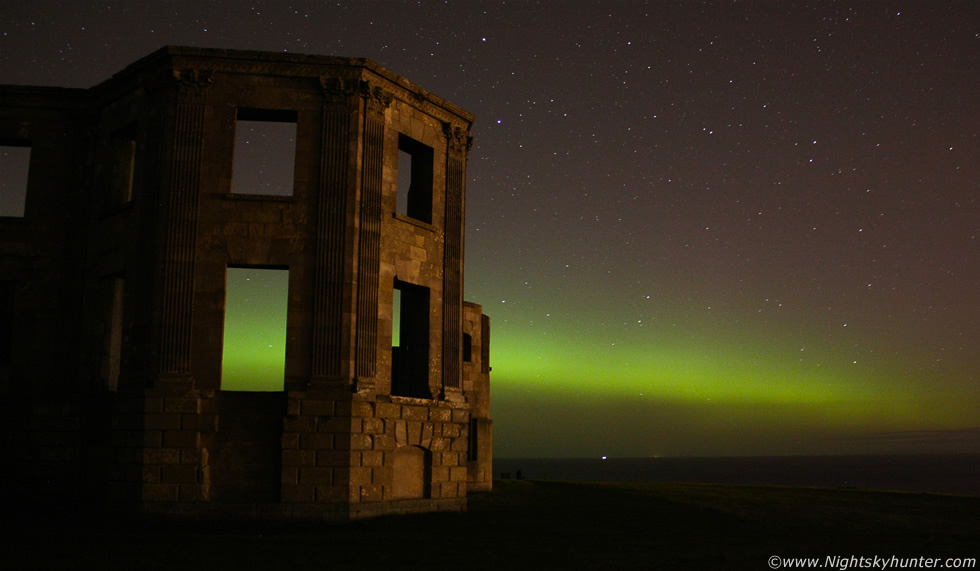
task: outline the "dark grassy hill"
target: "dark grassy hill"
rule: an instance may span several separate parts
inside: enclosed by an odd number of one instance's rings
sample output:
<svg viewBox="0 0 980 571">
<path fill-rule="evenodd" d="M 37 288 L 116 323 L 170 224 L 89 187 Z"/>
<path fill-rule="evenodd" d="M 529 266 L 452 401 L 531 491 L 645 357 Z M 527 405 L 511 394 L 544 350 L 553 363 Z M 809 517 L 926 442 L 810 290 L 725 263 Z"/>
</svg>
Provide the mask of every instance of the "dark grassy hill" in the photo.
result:
<svg viewBox="0 0 980 571">
<path fill-rule="evenodd" d="M 769 569 L 769 557 L 817 557 L 824 564 L 826 556 L 979 558 L 980 497 L 845 490 L 658 483 L 640 484 L 498 481 L 492 493 L 471 494 L 469 513 L 395 516 L 343 525 L 284 525 L 227 523 L 138 523 L 102 519 L 86 520 L 81 514 L 47 515 L 16 522 L 8 518 L 3 558 L 5 568 L 16 569 L 460 569 Z"/>
</svg>

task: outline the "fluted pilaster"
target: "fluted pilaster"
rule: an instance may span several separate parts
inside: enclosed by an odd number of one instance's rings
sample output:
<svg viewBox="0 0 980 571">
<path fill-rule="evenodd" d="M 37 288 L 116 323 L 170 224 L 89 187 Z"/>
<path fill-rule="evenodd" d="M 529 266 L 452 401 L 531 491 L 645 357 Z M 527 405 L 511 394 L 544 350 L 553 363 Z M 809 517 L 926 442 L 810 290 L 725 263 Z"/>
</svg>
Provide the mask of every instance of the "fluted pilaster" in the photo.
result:
<svg viewBox="0 0 980 571">
<path fill-rule="evenodd" d="M 471 138 L 463 128 L 446 123 L 443 128 L 447 141 L 445 207 L 444 281 L 443 290 L 443 389 L 449 391 L 459 391 L 462 387 L 462 354 L 461 356 L 463 285 L 462 281 L 463 259 L 463 221 L 464 211 L 463 196 L 465 184 L 465 161 Z"/>
<path fill-rule="evenodd" d="M 379 311 L 379 279 L 381 252 L 381 231 L 384 128 L 385 121 L 384 114 L 392 99 L 380 89 L 363 82 L 360 87 L 365 106 L 363 140 L 362 182 L 360 208 L 360 224 L 358 246 L 356 355 L 356 374 L 358 381 L 358 390 L 369 388 L 377 371 Z"/>
<path fill-rule="evenodd" d="M 205 104 L 212 73 L 207 70 L 185 69 L 173 71 L 177 84 L 177 101 L 170 177 L 162 214 L 165 221 L 163 241 L 163 292 L 161 313 L 160 372 L 165 374 L 190 375 L 194 269 Z"/>
<path fill-rule="evenodd" d="M 322 77 L 323 99 L 323 118 L 321 140 L 320 178 L 317 209 L 316 260 L 314 277 L 312 374 L 314 378 L 337 378 L 343 374 L 344 353 L 345 271 L 348 250 L 347 211 L 351 193 L 351 138 L 358 110 L 357 81 Z"/>
</svg>

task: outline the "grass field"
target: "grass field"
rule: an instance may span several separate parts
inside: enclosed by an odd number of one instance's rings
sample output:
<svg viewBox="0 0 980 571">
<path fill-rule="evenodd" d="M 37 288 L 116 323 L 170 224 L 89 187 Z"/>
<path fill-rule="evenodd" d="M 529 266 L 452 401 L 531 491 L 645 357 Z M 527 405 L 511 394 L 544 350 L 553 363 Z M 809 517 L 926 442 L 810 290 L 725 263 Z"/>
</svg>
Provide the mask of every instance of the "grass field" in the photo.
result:
<svg viewBox="0 0 980 571">
<path fill-rule="evenodd" d="M 1 567 L 9 569 L 500 569 L 767 569 L 770 556 L 820 558 L 822 564 L 827 556 L 980 558 L 980 497 L 842 490 L 663 483 L 633 484 L 552 482 L 507 480 L 495 482 L 494 492 L 470 494 L 469 513 L 394 516 L 342 525 L 285 525 L 222 523 L 147 523 L 104 520 L 89 521 L 80 514 L 62 514 L 13 523 L 9 518 Z"/>
</svg>

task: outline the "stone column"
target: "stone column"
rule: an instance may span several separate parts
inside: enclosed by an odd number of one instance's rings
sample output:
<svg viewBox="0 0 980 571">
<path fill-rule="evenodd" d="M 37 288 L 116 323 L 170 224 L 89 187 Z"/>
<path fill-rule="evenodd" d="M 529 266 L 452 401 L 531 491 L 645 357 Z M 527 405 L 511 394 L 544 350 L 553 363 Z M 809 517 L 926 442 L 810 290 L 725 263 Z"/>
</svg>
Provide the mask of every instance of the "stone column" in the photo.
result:
<svg viewBox="0 0 980 571">
<path fill-rule="evenodd" d="M 451 400 L 461 400 L 462 358 L 461 354 L 463 286 L 462 281 L 463 259 L 463 232 L 465 173 L 466 155 L 472 140 L 467 130 L 460 126 L 444 123 L 443 128 L 447 140 L 445 206 L 445 225 L 443 307 L 443 386 L 444 398 Z"/>
</svg>

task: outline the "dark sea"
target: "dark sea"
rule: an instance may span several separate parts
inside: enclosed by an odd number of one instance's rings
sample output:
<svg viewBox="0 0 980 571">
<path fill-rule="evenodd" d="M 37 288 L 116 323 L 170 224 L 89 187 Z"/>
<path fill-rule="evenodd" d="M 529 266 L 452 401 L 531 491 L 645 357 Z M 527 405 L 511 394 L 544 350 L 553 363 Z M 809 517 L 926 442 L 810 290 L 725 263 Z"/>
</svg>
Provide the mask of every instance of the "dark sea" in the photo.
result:
<svg viewBox="0 0 980 571">
<path fill-rule="evenodd" d="M 980 454 L 916 454 L 908 455 L 726 457 L 657 458 L 523 459 L 494 458 L 495 477 L 540 480 L 645 482 L 672 482 L 796 486 L 832 488 L 890 490 L 958 494 L 980 495 Z"/>
</svg>

